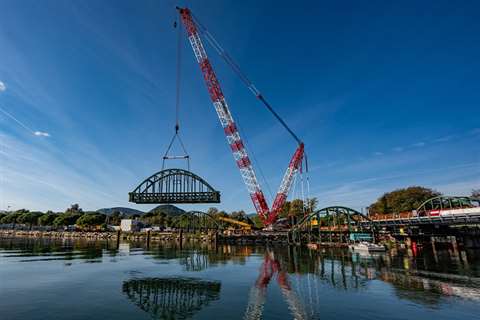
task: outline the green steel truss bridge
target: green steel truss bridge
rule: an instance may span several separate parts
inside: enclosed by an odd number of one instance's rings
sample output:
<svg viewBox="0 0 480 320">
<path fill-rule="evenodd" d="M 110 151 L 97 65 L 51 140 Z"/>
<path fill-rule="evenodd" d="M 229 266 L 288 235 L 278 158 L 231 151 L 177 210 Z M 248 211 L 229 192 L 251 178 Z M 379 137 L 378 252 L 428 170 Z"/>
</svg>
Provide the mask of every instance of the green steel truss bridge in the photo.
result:
<svg viewBox="0 0 480 320">
<path fill-rule="evenodd" d="M 133 191 L 129 193 L 129 201 L 139 204 L 160 204 L 183 203 L 220 203 L 220 192 L 215 190 L 212 186 L 203 179 L 195 174 L 189 171 L 181 169 L 166 169 L 156 173 L 146 179 L 136 187 Z"/>
<path fill-rule="evenodd" d="M 339 206 L 333 206 L 320 209 L 304 217 L 291 229 L 291 233 L 298 238 L 293 241 L 304 241 L 307 236 L 309 241 L 318 240 L 322 242 L 347 242 L 351 234 L 369 234 L 373 235 L 383 229 L 392 230 L 402 227 L 412 227 L 427 230 L 438 227 L 447 228 L 451 226 L 474 226 L 480 224 L 480 199 L 472 197 L 440 196 L 429 199 L 420 205 L 416 210 L 394 214 L 381 214 L 365 215 L 351 208 Z"/>
<path fill-rule="evenodd" d="M 385 214 L 371 215 L 370 218 L 376 226 L 416 225 L 469 225 L 480 224 L 480 199 L 472 197 L 462 196 L 439 196 L 427 200 L 419 206 L 416 210 L 394 214 Z"/>
</svg>

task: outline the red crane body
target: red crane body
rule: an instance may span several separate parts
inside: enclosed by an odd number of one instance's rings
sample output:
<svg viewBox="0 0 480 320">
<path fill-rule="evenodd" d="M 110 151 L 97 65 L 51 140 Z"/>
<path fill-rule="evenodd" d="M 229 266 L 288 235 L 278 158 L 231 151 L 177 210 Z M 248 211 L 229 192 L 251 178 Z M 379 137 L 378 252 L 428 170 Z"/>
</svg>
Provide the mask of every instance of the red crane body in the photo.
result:
<svg viewBox="0 0 480 320">
<path fill-rule="evenodd" d="M 251 90 L 274 114 L 298 141 L 299 145 L 290 162 L 276 196 L 271 210 L 270 210 L 264 195 L 258 182 L 253 167 L 228 106 L 215 73 L 209 60 L 198 32 L 197 26 L 188 8 L 179 8 L 181 19 L 186 30 L 189 40 L 202 73 L 211 99 L 223 128 L 225 135 L 230 146 L 235 160 L 251 198 L 257 213 L 265 226 L 270 226 L 275 222 L 278 217 L 279 212 L 286 200 L 295 175 L 300 168 L 302 163 L 304 152 L 304 146 L 266 102 L 261 94 L 252 85 Z"/>
</svg>

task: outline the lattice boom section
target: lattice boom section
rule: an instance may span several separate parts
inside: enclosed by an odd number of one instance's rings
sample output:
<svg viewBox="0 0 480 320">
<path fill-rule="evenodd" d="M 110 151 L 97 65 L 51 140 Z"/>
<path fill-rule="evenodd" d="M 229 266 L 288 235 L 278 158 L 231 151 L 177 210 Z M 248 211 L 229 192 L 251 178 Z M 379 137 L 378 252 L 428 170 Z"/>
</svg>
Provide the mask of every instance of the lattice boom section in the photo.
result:
<svg viewBox="0 0 480 320">
<path fill-rule="evenodd" d="M 181 16 L 188 33 L 188 38 L 203 75 L 210 96 L 226 136 L 227 141 L 231 148 L 236 163 L 240 170 L 243 179 L 249 192 L 257 212 L 263 220 L 269 215 L 269 209 L 256 177 L 250 160 L 247 153 L 243 142 L 240 136 L 223 94 L 217 78 L 209 61 L 207 55 L 197 31 L 195 24 L 192 20 L 189 9 L 181 9 Z"/>
<path fill-rule="evenodd" d="M 220 192 L 215 190 L 203 179 L 188 171 L 180 169 L 168 169 L 159 172 L 148 178 L 139 185 L 134 191 L 129 193 L 129 201 L 136 203 L 164 204 L 169 203 L 220 203 Z"/>
</svg>

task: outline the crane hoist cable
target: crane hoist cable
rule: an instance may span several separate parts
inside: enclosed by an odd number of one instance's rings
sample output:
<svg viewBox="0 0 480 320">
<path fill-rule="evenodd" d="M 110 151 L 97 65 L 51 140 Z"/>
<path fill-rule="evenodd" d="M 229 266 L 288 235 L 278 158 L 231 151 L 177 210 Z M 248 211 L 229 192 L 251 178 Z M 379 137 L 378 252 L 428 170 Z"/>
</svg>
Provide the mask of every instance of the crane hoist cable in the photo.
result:
<svg viewBox="0 0 480 320">
<path fill-rule="evenodd" d="M 189 9 L 177 7 L 188 38 L 208 91 L 210 98 L 218 117 L 238 168 L 249 193 L 254 206 L 262 222 L 269 228 L 278 218 L 279 213 L 288 196 L 293 181 L 302 164 L 304 153 L 304 144 L 293 132 L 273 109 L 262 95 L 243 73 L 238 66 L 199 22 L 195 21 Z M 251 161 L 222 90 L 220 83 L 214 71 L 200 37 L 200 32 L 204 35 L 220 55 L 242 80 L 252 92 L 267 108 L 292 136 L 298 144 L 285 172 L 274 200 L 270 209 L 258 181 Z"/>
<path fill-rule="evenodd" d="M 267 108 L 281 124 L 290 134 L 295 140 L 299 144 L 303 143 L 298 137 L 289 127 L 286 123 L 280 116 L 273 108 L 263 95 L 250 80 L 240 68 L 238 64 L 231 57 L 222 47 L 216 40 L 203 24 L 199 20 L 192 12 L 191 16 L 199 28 L 200 33 L 204 35 L 207 40 L 224 61 L 226 62 L 237 75 L 240 79 L 247 87 Z"/>
<path fill-rule="evenodd" d="M 175 112 L 175 132 L 163 157 L 162 166 L 162 170 L 165 169 L 165 160 L 181 159 L 185 159 L 187 162 L 187 170 L 190 170 L 190 157 L 184 145 L 179 133 L 180 129 L 179 113 L 180 107 L 181 71 L 181 47 L 182 27 L 175 21 L 173 27 L 178 28 L 177 43 L 177 53 L 176 60 L 177 58 L 176 71 L 176 89 Z M 173 144 L 177 138 L 183 151 L 183 155 L 169 155 L 170 149 L 172 148 Z"/>
<path fill-rule="evenodd" d="M 254 95 L 255 97 L 259 99 L 280 123 L 289 133 L 299 145 L 303 143 L 299 138 L 273 108 L 270 103 L 266 100 L 264 96 L 251 81 L 225 49 L 221 46 L 215 38 L 193 13 L 191 13 L 193 20 L 199 28 L 200 33 L 206 38 L 209 43 L 220 56 Z M 308 167 L 306 150 L 304 152 L 305 169 L 307 189 L 307 198 L 309 198 L 309 184 Z M 271 189 L 270 188 L 267 183 L 267 189 Z M 263 174 L 259 166 L 260 173 Z M 254 159 L 257 163 L 259 162 Z M 253 154 L 251 155 L 255 158 Z"/>
</svg>

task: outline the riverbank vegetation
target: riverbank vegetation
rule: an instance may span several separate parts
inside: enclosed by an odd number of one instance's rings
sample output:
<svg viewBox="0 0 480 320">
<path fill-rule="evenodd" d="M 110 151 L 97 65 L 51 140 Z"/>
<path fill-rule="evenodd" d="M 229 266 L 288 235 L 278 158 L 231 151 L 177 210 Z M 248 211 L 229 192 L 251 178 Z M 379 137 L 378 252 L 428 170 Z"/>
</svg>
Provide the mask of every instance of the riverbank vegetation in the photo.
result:
<svg viewBox="0 0 480 320">
<path fill-rule="evenodd" d="M 429 188 L 418 186 L 412 186 L 407 188 L 399 189 L 384 194 L 375 202 L 368 207 L 369 214 L 385 214 L 406 212 L 418 209 L 424 202 L 434 197 L 442 195 L 441 193 Z M 471 197 L 480 198 L 480 189 L 474 189 L 471 193 Z"/>
<path fill-rule="evenodd" d="M 431 198 L 441 195 L 439 192 L 431 189 L 418 186 L 407 187 L 409 188 L 398 189 L 384 194 L 375 202 L 369 206 L 369 214 L 382 214 L 406 212 L 417 209 L 422 203 Z"/>
<path fill-rule="evenodd" d="M 172 205 L 161 205 L 145 213 L 129 208 L 121 208 L 101 209 L 97 211 L 83 211 L 78 204 L 74 204 L 63 212 L 55 212 L 51 211 L 43 212 L 22 209 L 11 212 L 0 212 L 0 225 L 7 228 L 16 228 L 20 227 L 30 229 L 34 227 L 45 227 L 58 229 L 72 227 L 83 230 L 106 230 L 108 226 L 119 226 L 122 219 L 139 219 L 145 226 L 174 227 L 181 227 L 190 223 L 184 210 Z M 417 209 L 423 202 L 433 197 L 441 195 L 436 191 L 428 188 L 417 186 L 413 186 L 403 189 L 399 189 L 386 193 L 368 207 L 370 214 L 398 213 Z M 287 219 L 292 224 L 305 215 L 315 211 L 318 204 L 318 199 L 314 197 L 303 201 L 299 199 L 295 199 L 284 204 L 279 213 L 280 218 Z M 242 210 L 228 213 L 216 208 L 209 208 L 206 213 L 213 218 L 226 217 L 250 224 L 255 227 L 261 228 L 262 224 L 257 214 L 248 214 Z M 480 197 L 480 189 L 472 190 L 472 197 Z"/>
<path fill-rule="evenodd" d="M 130 214 L 123 213 L 119 210 L 111 211 L 107 214 L 102 213 L 104 209 L 97 211 L 84 211 L 78 204 L 74 204 L 63 212 L 46 211 L 48 212 L 31 211 L 23 209 L 12 212 L 8 212 L 0 213 L 0 223 L 4 228 L 23 229 L 41 228 L 56 229 L 64 229 L 71 228 L 89 231 L 94 231 L 107 230 L 108 226 L 116 226 L 120 225 L 122 219 L 137 219 L 145 226 L 158 226 L 162 228 L 174 227 L 184 227 L 192 223 L 185 211 L 172 205 L 161 205 L 145 213 L 141 214 L 137 212 Z M 302 200 L 296 199 L 285 203 L 280 212 L 280 218 L 293 217 L 300 217 L 307 213 L 314 210 L 318 200 L 314 198 L 307 201 L 305 205 Z M 239 221 L 247 223 L 255 227 L 262 228 L 262 223 L 256 214 L 248 214 L 242 210 L 238 211 L 228 212 L 214 208 L 209 208 L 206 214 L 215 219 L 222 217 L 227 217 Z"/>
</svg>

